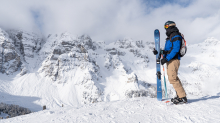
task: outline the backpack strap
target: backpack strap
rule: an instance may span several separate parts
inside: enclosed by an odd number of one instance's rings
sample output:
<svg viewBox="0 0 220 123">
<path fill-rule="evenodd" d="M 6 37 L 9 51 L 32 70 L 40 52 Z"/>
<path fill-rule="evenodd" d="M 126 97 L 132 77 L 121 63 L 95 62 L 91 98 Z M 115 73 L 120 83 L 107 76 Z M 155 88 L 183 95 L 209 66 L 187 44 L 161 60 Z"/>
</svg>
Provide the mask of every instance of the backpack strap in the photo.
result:
<svg viewBox="0 0 220 123">
<path fill-rule="evenodd" d="M 179 41 L 183 40 L 180 38 L 183 37 L 181 35 L 181 33 L 175 32 L 171 34 L 170 37 L 170 41 L 172 44 L 171 50 L 168 51 L 167 54 L 170 54 L 173 49 L 173 42 L 176 42 L 174 41 L 181 40 Z M 172 39 L 172 35 L 176 36 L 174 35 L 177 35 L 175 34 L 180 35 L 181 37 L 174 37 L 176 38 Z"/>
<path fill-rule="evenodd" d="M 171 34 L 170 37 L 170 42 L 174 42 L 178 40 L 182 40 L 182 37 L 181 39 L 182 36 L 181 35 L 181 33 L 177 32 L 175 32 Z M 172 39 L 172 35 L 175 36 L 176 35 L 180 35 L 181 36 L 181 37 L 174 37 L 176 38 Z"/>
</svg>

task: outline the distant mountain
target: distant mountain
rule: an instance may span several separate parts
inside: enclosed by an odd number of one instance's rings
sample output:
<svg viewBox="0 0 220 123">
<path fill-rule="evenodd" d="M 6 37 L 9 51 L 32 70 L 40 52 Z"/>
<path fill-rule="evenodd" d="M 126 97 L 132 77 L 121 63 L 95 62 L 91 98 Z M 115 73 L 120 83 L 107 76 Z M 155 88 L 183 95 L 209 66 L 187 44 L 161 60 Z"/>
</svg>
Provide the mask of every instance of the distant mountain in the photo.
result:
<svg viewBox="0 0 220 123">
<path fill-rule="evenodd" d="M 127 38 L 107 44 L 103 41 L 93 41 L 89 35 L 75 36 L 69 33 L 55 34 L 51 34 L 45 39 L 36 34 L 19 30 L 11 30 L 5 31 L 0 28 L 0 47 L 1 51 L 0 60 L 0 72 L 4 77 L 0 79 L 0 92 L 5 94 L 6 98 L 9 95 L 30 96 L 39 97 L 34 104 L 42 105 L 46 105 L 50 108 L 60 106 L 63 104 L 77 106 L 82 104 L 109 101 L 119 100 L 127 98 L 148 96 L 151 97 L 156 97 L 156 82 L 155 57 L 152 53 L 154 46 L 154 42 L 146 42 L 141 40 L 135 41 L 129 38 Z M 179 72 L 179 76 L 188 95 L 193 95 L 197 96 L 207 94 L 202 92 L 204 92 L 205 86 L 210 78 L 216 77 L 220 71 L 220 66 L 218 62 L 220 58 L 219 51 L 220 41 L 213 38 L 209 38 L 200 44 L 188 45 L 188 53 L 182 58 Z M 173 97 L 175 92 L 171 85 L 167 84 L 169 97 Z M 32 108 L 32 110 L 40 110 L 37 108 L 33 108 L 33 104 L 29 104 L 28 108 Z M 24 107 L 24 104 L 16 100 L 15 102 Z M 7 101 L 0 97 L 3 103 Z M 169 83 L 168 79 L 166 75 L 167 83 Z"/>
</svg>

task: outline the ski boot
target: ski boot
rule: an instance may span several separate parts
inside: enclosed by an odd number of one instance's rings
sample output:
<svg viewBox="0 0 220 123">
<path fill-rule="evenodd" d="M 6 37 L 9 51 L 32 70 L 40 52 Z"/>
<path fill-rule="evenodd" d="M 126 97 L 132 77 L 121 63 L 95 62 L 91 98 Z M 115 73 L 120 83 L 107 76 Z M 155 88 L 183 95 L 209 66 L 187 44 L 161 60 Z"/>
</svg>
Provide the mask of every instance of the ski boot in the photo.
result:
<svg viewBox="0 0 220 123">
<path fill-rule="evenodd" d="M 178 95 L 170 100 L 172 101 L 171 102 L 175 101 L 174 100 L 179 98 Z"/>
<path fill-rule="evenodd" d="M 185 97 L 181 98 L 179 98 L 173 99 L 173 103 L 177 105 L 178 104 L 188 103 L 187 102 L 187 98 Z"/>
</svg>

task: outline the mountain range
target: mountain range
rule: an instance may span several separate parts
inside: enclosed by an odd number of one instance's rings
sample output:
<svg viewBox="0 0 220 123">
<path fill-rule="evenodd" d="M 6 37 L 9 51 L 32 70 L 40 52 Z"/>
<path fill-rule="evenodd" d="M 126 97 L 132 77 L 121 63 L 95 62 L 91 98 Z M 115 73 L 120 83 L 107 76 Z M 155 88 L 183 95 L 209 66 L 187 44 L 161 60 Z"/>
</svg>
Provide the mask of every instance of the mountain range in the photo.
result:
<svg viewBox="0 0 220 123">
<path fill-rule="evenodd" d="M 49 108 L 60 107 L 63 105 L 76 107 L 85 104 L 123 100 L 128 98 L 145 97 L 156 98 L 156 59 L 152 52 L 154 45 L 154 41 L 134 40 L 130 38 L 119 39 L 107 45 L 104 41 L 93 41 L 89 35 L 84 35 L 78 36 L 67 32 L 59 34 L 50 34 L 46 37 L 33 33 L 20 30 L 6 30 L 0 29 L 0 96 L 0 102 L 8 104 L 15 104 L 29 109 L 32 111 L 40 111 L 45 104 Z M 186 37 L 188 53 L 181 59 L 181 64 L 178 75 L 186 91 L 188 97 L 212 95 L 219 94 L 220 84 L 219 79 L 220 67 L 219 63 L 220 57 L 220 41 L 211 37 L 202 42 L 197 44 L 192 44 Z M 169 98 L 175 96 L 175 91 L 169 83 L 167 75 L 165 75 L 167 84 Z"/>
</svg>

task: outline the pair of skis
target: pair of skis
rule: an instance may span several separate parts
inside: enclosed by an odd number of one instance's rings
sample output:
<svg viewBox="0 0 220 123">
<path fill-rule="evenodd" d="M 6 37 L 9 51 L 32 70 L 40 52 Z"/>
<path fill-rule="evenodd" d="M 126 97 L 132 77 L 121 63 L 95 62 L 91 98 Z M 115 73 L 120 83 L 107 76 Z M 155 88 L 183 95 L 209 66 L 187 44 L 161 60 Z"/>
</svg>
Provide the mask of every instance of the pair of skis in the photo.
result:
<svg viewBox="0 0 220 123">
<path fill-rule="evenodd" d="M 160 64 L 160 60 L 161 56 L 159 55 L 161 55 L 160 46 L 160 33 L 158 29 L 157 28 L 154 32 L 155 44 L 155 49 L 157 50 L 158 54 L 156 56 L 156 66 L 157 74 L 156 72 L 157 78 L 157 99 L 160 101 L 162 101 L 162 94 L 161 79 L 161 73 Z M 165 76 L 164 64 L 163 66 L 163 70 L 164 80 L 165 96 L 165 97 L 167 101 L 167 90 Z"/>
</svg>

